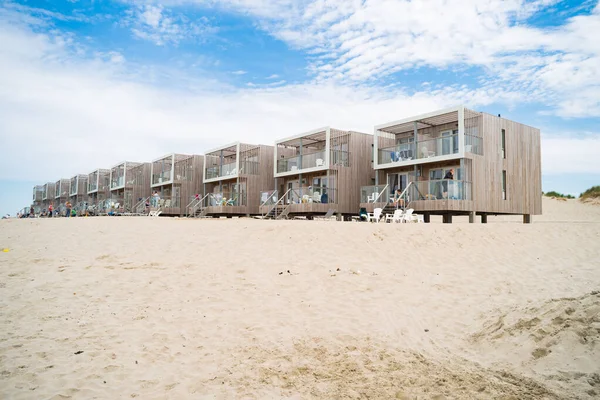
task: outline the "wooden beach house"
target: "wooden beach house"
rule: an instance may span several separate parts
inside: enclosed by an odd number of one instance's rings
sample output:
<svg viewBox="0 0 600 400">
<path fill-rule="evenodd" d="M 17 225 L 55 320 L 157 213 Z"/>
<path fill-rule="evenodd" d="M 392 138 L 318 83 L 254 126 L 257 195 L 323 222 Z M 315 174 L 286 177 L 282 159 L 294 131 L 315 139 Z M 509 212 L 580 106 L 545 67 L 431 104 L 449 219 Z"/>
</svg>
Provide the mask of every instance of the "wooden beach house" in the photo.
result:
<svg viewBox="0 0 600 400">
<path fill-rule="evenodd" d="M 150 163 L 131 162 L 126 161 L 112 167 L 110 174 L 111 209 L 119 213 L 128 214 L 143 212 L 145 201 L 150 197 Z"/>
<path fill-rule="evenodd" d="M 79 174 L 74 176 L 70 180 L 70 191 L 69 196 L 74 210 L 79 214 L 83 213 L 87 208 L 88 198 L 87 191 L 88 179 L 88 175 L 84 174 Z"/>
<path fill-rule="evenodd" d="M 106 211 L 107 203 L 110 198 L 110 169 L 96 169 L 96 170 L 88 174 L 88 185 L 87 189 L 88 201 L 88 210 L 95 215 L 102 214 Z"/>
<path fill-rule="evenodd" d="M 497 116 L 471 110 L 463 106 L 459 106 L 375 126 L 374 134 L 376 183 L 361 188 L 361 206 L 370 212 L 375 208 L 410 208 L 423 215 L 426 223 L 432 215 L 442 215 L 444 222 L 450 223 L 454 215 L 469 215 L 472 223 L 478 214 L 484 223 L 488 215 L 515 214 L 524 216 L 524 222 L 530 222 L 532 215 L 541 215 L 541 175 L 540 130 L 532 127 Z"/>
<path fill-rule="evenodd" d="M 43 209 L 48 210 L 48 209 L 51 203 L 54 207 L 55 191 L 55 182 L 49 182 L 45 184 L 44 183 L 43 190 L 42 198 L 43 204 Z"/>
<path fill-rule="evenodd" d="M 44 190 L 44 185 L 37 185 L 33 187 L 32 205 L 34 209 L 35 214 L 38 215 L 42 212 L 44 199 L 43 200 Z"/>
<path fill-rule="evenodd" d="M 274 174 L 276 185 L 274 193 L 262 194 L 261 214 L 279 218 L 301 216 L 311 217 L 317 215 L 334 215 L 348 219 L 359 212 L 360 196 L 360 187 L 371 183 L 374 176 L 372 165 L 372 155 L 373 135 L 358 132 L 346 131 L 325 127 L 276 141 L 274 156 Z"/>
<path fill-rule="evenodd" d="M 155 198 L 151 198 L 152 208 L 160 210 L 163 215 L 180 216 L 186 215 L 189 208 L 203 197 L 203 173 L 204 157 L 200 155 L 191 155 L 177 154 L 173 153 L 159 158 L 153 161 L 151 165 L 151 190 L 153 195 L 156 192 L 158 196 Z"/>
<path fill-rule="evenodd" d="M 248 144 L 238 142 L 208 151 L 204 157 L 204 175 L 203 179 L 204 189 L 204 194 L 201 204 L 194 213 L 199 216 L 211 216 L 215 217 L 222 216 L 242 216 L 257 215 L 259 211 L 261 192 L 272 190 L 274 185 L 273 174 L 273 146 Z"/>
<path fill-rule="evenodd" d="M 60 216 L 64 216 L 66 208 L 65 206 L 70 197 L 70 179 L 59 179 L 55 184 L 54 209 Z"/>
</svg>

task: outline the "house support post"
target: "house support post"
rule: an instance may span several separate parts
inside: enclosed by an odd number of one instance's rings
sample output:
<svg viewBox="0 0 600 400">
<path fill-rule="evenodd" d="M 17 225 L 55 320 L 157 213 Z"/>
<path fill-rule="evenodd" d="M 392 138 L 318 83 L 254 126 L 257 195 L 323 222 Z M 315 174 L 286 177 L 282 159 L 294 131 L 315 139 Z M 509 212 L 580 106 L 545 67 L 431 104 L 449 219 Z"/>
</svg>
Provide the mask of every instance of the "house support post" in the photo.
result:
<svg viewBox="0 0 600 400">
<path fill-rule="evenodd" d="M 523 217 L 523 223 L 526 224 L 530 224 L 531 222 L 531 215 L 529 214 L 524 214 Z"/>
<path fill-rule="evenodd" d="M 430 213 L 424 213 L 424 222 L 426 223 L 430 223 L 430 217 L 431 217 Z"/>
<path fill-rule="evenodd" d="M 469 223 L 475 223 L 475 221 L 476 213 L 474 212 L 470 212 L 469 215 Z"/>
<path fill-rule="evenodd" d="M 443 223 L 450 224 L 452 223 L 452 214 L 444 214 L 443 217 Z"/>
<path fill-rule="evenodd" d="M 486 224 L 487 222 L 487 214 L 483 213 L 481 215 L 481 222 L 482 224 Z"/>
</svg>

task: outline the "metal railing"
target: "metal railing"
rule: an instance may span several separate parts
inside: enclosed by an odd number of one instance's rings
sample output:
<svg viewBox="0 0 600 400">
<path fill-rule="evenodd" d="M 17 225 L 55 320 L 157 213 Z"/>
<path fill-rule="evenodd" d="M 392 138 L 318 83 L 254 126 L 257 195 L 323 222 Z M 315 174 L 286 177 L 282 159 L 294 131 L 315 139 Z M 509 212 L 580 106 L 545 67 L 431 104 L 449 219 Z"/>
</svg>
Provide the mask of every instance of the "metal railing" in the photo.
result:
<svg viewBox="0 0 600 400">
<path fill-rule="evenodd" d="M 279 206 L 281 205 L 285 207 L 285 200 L 289 194 L 292 190 L 290 187 L 281 197 L 280 197 L 275 200 L 271 206 L 271 207 L 268 212 L 261 215 L 263 218 L 270 215 L 274 212 L 273 218 L 278 219 L 277 211 Z M 268 200 L 264 202 L 260 205 L 270 205 L 266 202 L 273 199 L 273 195 L 270 195 Z M 276 196 L 279 192 L 276 190 L 272 192 Z M 286 211 L 284 209 L 284 211 L 282 213 Z"/>
<path fill-rule="evenodd" d="M 151 178 L 152 185 L 157 185 L 155 184 L 170 182 L 171 180 L 171 170 L 167 170 L 169 171 L 161 171 L 163 172 L 153 174 Z"/>
<path fill-rule="evenodd" d="M 382 164 L 436 157 L 458 153 L 458 134 L 447 135 L 411 143 L 398 144 L 393 146 L 382 148 L 378 150 L 378 163 Z"/>
<path fill-rule="evenodd" d="M 291 204 L 320 203 L 337 203 L 336 190 L 331 188 L 323 188 L 301 187 L 291 189 L 286 199 L 286 203 Z"/>
<path fill-rule="evenodd" d="M 321 151 L 284 158 L 277 161 L 277 171 L 278 173 L 295 171 L 298 170 L 311 168 L 325 166 L 325 150 Z"/>
<path fill-rule="evenodd" d="M 465 135 L 465 152 L 467 152 L 478 155 L 483 155 L 483 138 L 478 136 L 469 135 Z"/>
<path fill-rule="evenodd" d="M 236 167 L 237 163 L 233 162 L 221 165 L 217 165 L 211 166 L 206 168 L 206 178 L 211 179 L 228 176 L 233 175 L 237 175 L 237 169 Z"/>
<path fill-rule="evenodd" d="M 187 211 L 186 217 L 195 216 L 198 209 L 203 208 L 204 203 L 205 205 L 205 201 L 209 196 L 209 194 L 206 194 L 202 197 L 198 196 L 198 197 L 195 196 L 191 198 L 191 200 L 186 207 L 186 213 Z"/>
<path fill-rule="evenodd" d="M 365 186 L 361 187 L 361 197 L 360 202 L 365 203 L 388 202 L 384 195 L 389 187 L 389 183 L 385 185 L 377 185 Z"/>
<path fill-rule="evenodd" d="M 232 191 L 227 192 L 218 192 L 210 193 L 208 199 L 208 206 L 246 206 L 246 192 L 242 191 L 240 192 Z"/>
</svg>

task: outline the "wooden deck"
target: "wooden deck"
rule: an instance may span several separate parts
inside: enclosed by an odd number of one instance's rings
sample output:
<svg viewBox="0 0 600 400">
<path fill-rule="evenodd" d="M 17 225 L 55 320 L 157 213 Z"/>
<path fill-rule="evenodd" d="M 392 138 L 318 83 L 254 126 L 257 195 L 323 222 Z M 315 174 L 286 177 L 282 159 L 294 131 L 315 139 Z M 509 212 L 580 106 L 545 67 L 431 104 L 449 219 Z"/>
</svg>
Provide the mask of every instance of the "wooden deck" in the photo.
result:
<svg viewBox="0 0 600 400">
<path fill-rule="evenodd" d="M 209 206 L 206 211 L 206 215 L 209 216 L 218 215 L 231 216 L 235 215 L 239 216 L 243 216 L 248 215 L 248 206 Z"/>
<path fill-rule="evenodd" d="M 328 203 L 303 203 L 301 204 L 291 204 L 289 207 L 289 214 L 325 214 L 331 209 L 338 210 L 338 204 Z"/>
</svg>

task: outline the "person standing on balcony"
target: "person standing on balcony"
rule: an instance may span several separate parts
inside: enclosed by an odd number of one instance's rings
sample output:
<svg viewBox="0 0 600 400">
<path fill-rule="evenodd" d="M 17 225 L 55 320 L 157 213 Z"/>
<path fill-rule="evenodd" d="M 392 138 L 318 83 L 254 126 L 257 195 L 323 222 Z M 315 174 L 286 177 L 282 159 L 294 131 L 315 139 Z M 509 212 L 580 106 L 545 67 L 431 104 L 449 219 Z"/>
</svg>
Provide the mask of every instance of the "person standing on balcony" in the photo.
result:
<svg viewBox="0 0 600 400">
<path fill-rule="evenodd" d="M 448 180 L 453 180 L 454 178 L 454 170 L 452 167 L 446 174 L 444 177 L 444 180 L 442 181 L 443 191 L 444 192 L 443 195 L 444 198 L 447 198 L 448 190 Z"/>
<path fill-rule="evenodd" d="M 152 196 L 152 205 L 154 208 L 158 207 L 158 203 L 159 203 L 160 196 L 159 196 L 157 191 L 154 191 L 153 195 Z"/>
</svg>

